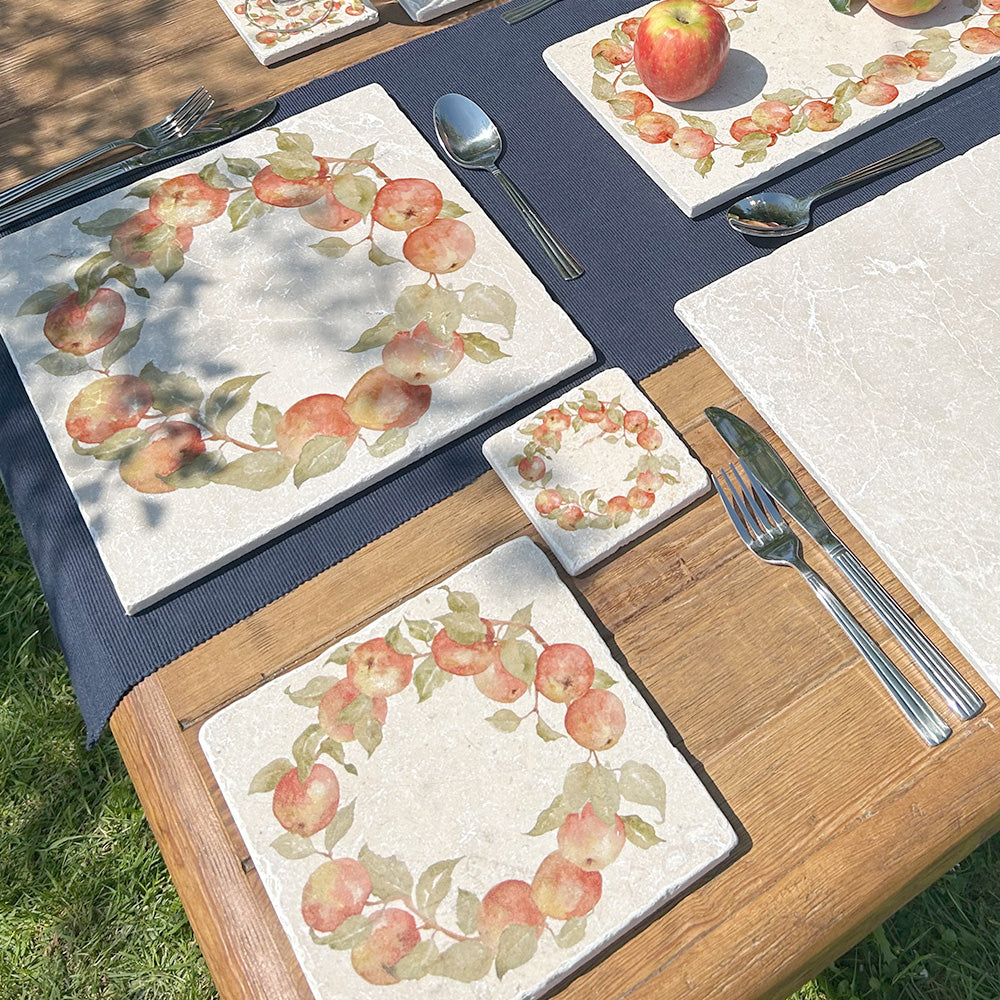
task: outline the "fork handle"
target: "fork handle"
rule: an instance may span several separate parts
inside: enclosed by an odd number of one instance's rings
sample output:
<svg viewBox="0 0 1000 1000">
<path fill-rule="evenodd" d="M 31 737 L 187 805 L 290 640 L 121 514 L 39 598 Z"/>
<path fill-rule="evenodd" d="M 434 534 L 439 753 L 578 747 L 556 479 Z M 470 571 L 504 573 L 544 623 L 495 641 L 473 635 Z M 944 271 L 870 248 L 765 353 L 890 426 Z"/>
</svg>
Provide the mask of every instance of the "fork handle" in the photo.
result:
<svg viewBox="0 0 1000 1000">
<path fill-rule="evenodd" d="M 507 24 L 513 24 L 536 14 L 547 8 L 557 2 L 557 0 L 528 0 L 528 2 L 515 7 L 506 9 L 500 16 Z"/>
<path fill-rule="evenodd" d="M 922 738 L 931 746 L 939 745 L 951 735 L 951 729 L 934 711 L 856 620 L 847 608 L 820 577 L 802 561 L 793 563 L 810 585 L 818 598 L 838 623 L 856 648 L 872 668 L 904 715 Z"/>
<path fill-rule="evenodd" d="M 141 165 L 136 156 L 89 172 L 46 191 L 0 210 L 0 230 L 42 211 L 57 203 L 121 175 Z"/>
<path fill-rule="evenodd" d="M 79 168 L 113 150 L 122 146 L 134 145 L 126 140 L 115 140 L 49 169 L 12 187 L 0 192 L 0 207 L 8 205 L 22 198 L 26 195 Z"/>
<path fill-rule="evenodd" d="M 868 603 L 904 649 L 914 660 L 952 710 L 963 719 L 971 719 L 985 707 L 984 701 L 955 668 L 931 642 L 853 553 L 842 544 L 828 553 L 848 580 Z"/>
</svg>

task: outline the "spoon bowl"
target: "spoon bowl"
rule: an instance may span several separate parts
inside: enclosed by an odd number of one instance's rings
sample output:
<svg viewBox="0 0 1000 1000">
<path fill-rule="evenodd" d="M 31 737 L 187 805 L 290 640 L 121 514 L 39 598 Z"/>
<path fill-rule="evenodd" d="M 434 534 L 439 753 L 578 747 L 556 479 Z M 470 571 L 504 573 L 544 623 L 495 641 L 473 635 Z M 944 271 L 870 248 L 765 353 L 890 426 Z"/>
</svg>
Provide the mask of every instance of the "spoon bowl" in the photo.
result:
<svg viewBox="0 0 1000 1000">
<path fill-rule="evenodd" d="M 436 135 L 445 153 L 452 161 L 465 168 L 487 170 L 496 178 L 519 210 L 525 221 L 563 278 L 569 281 L 583 274 L 583 268 L 554 235 L 544 221 L 540 218 L 514 183 L 498 166 L 497 162 L 503 150 L 502 138 L 497 127 L 481 107 L 463 95 L 453 93 L 444 95 L 436 101 L 433 112 Z"/>
<path fill-rule="evenodd" d="M 811 207 L 814 202 L 844 188 L 860 183 L 914 162 L 943 149 L 943 144 L 936 138 L 929 138 L 842 177 L 820 188 L 804 198 L 798 198 L 787 193 L 767 191 L 740 199 L 728 209 L 726 218 L 732 228 L 743 235 L 768 238 L 793 236 L 809 227 Z"/>
</svg>

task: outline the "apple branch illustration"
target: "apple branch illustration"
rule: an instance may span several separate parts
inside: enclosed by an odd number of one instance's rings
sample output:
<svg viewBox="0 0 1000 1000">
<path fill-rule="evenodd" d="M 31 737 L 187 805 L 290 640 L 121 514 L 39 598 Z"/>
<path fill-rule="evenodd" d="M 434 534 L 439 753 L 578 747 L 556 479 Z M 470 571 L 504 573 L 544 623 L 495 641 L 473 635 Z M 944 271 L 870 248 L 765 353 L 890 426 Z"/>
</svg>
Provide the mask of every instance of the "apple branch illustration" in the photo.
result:
<svg viewBox="0 0 1000 1000">
<path fill-rule="evenodd" d="M 463 268 L 476 252 L 475 230 L 460 218 L 466 211 L 444 197 L 435 182 L 418 177 L 393 178 L 377 163 L 375 143 L 343 156 L 318 156 L 309 135 L 274 129 L 276 149 L 258 159 L 223 156 L 196 173 L 143 181 L 125 195 L 145 201 L 143 209 L 115 208 L 90 221 L 74 220 L 84 234 L 107 239 L 107 246 L 79 264 L 72 284 L 55 283 L 27 297 L 17 315 L 44 315 L 42 333 L 54 350 L 36 361 L 50 375 L 66 378 L 92 377 L 69 404 L 65 426 L 76 453 L 116 464 L 123 483 L 150 496 L 215 484 L 258 491 L 274 488 L 290 477 L 296 487 L 339 468 L 358 440 L 374 458 L 383 458 L 406 445 L 409 432 L 432 406 L 433 385 L 452 374 L 462 361 L 487 365 L 508 358 L 499 341 L 513 338 L 517 310 L 513 297 L 502 287 L 476 282 L 449 288 L 440 279 Z M 245 414 L 261 374 L 238 375 L 210 389 L 184 371 L 164 372 L 148 361 L 137 374 L 119 372 L 139 343 L 144 320 L 127 325 L 126 292 L 146 301 L 152 295 L 138 274 L 155 270 L 165 283 L 181 270 L 198 228 L 227 217 L 233 232 L 256 224 L 273 211 L 296 211 L 304 227 L 337 234 L 364 228 L 359 240 L 327 235 L 309 247 L 332 262 L 367 244 L 369 261 L 376 267 L 405 265 L 426 276 L 423 282 L 404 287 L 389 312 L 361 334 L 348 353 L 381 352 L 380 363 L 365 371 L 346 392 L 314 391 L 284 410 L 260 400 Z M 402 234 L 402 258 L 391 255 L 376 242 L 376 233 Z M 245 433 L 230 432 L 230 422 L 240 414 Z M 482 326 L 499 328 L 497 339 L 482 332 Z"/>
<path fill-rule="evenodd" d="M 624 801 L 656 810 L 662 822 L 666 817 L 666 785 L 654 767 L 630 759 L 610 768 L 599 757 L 617 744 L 626 730 L 625 708 L 611 689 L 615 680 L 595 665 L 589 652 L 576 642 L 548 642 L 533 623 L 531 604 L 506 617 L 485 617 L 474 594 L 444 587 L 447 609 L 433 619 L 404 619 L 380 636 L 335 647 L 326 662 L 345 668 L 346 677 L 314 676 L 301 689 L 284 692 L 294 704 L 316 711 L 315 719 L 293 742 L 292 757 L 270 761 L 250 780 L 249 794 L 270 794 L 273 815 L 284 831 L 270 846 L 289 862 L 322 859 L 306 878 L 302 892 L 301 916 L 315 945 L 349 953 L 353 970 L 370 984 L 387 985 L 431 975 L 473 982 L 493 972 L 499 977 L 532 960 L 546 929 L 558 947 L 569 948 L 586 938 L 588 918 L 602 898 L 604 870 L 618 858 L 628 842 L 643 850 L 662 842 L 652 822 L 622 809 Z M 341 807 L 339 778 L 320 758 L 326 756 L 355 778 L 361 772 L 346 759 L 346 746 L 356 741 L 371 758 L 381 743 L 390 700 L 413 686 L 420 704 L 453 677 L 470 678 L 485 699 L 509 706 L 531 693 L 534 705 L 523 717 L 504 707 L 486 720 L 499 731 L 512 734 L 528 716 L 537 715 L 536 735 L 547 743 L 567 737 L 587 752 L 587 759 L 569 766 L 558 792 L 524 835 L 535 838 L 556 832 L 556 846 L 527 878 L 502 878 L 480 897 L 454 882 L 463 858 L 435 861 L 415 879 L 400 857 L 379 855 L 363 844 L 355 857 L 338 856 L 337 847 L 354 824 L 356 800 Z M 542 720 L 539 701 L 565 710 L 563 734 Z M 447 904 L 454 919 L 442 920 L 438 911 Z M 312 840 L 322 834 L 322 848 Z"/>
</svg>

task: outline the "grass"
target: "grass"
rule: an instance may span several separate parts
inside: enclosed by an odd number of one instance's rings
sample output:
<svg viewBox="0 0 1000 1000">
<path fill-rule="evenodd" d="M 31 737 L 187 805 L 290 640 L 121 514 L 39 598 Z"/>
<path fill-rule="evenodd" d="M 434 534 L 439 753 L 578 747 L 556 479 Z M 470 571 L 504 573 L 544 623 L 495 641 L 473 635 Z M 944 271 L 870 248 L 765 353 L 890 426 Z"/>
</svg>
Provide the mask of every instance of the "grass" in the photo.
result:
<svg viewBox="0 0 1000 1000">
<path fill-rule="evenodd" d="M 106 735 L 93 752 L 85 751 L 83 729 L 63 659 L 50 628 L 47 612 L 19 531 L 4 494 L 0 490 L 0 788 L 0 1000 L 212 1000 L 216 992 L 113 740 Z M 1000 834 L 934 884 L 813 981 L 796 992 L 791 1000 L 999 1000 L 1000 990 Z"/>
</svg>

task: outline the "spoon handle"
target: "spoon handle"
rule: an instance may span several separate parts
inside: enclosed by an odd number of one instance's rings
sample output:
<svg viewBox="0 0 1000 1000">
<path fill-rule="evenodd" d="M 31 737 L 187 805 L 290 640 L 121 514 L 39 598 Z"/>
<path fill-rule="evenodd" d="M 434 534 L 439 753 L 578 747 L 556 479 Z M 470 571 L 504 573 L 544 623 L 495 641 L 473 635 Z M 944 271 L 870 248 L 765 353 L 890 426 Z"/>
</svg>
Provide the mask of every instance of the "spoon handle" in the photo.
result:
<svg viewBox="0 0 1000 1000">
<path fill-rule="evenodd" d="M 943 149 L 943 144 L 938 138 L 927 138 L 905 149 L 859 169 L 820 188 L 810 196 L 809 201 L 818 200 L 838 190 L 867 180 L 907 165 Z"/>
<path fill-rule="evenodd" d="M 546 224 L 537 214 L 512 180 L 497 167 L 493 166 L 489 170 L 499 182 L 519 210 L 525 221 L 561 275 L 566 280 L 571 280 L 580 276 L 584 273 L 581 265 L 554 235 Z"/>
</svg>

